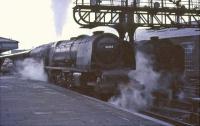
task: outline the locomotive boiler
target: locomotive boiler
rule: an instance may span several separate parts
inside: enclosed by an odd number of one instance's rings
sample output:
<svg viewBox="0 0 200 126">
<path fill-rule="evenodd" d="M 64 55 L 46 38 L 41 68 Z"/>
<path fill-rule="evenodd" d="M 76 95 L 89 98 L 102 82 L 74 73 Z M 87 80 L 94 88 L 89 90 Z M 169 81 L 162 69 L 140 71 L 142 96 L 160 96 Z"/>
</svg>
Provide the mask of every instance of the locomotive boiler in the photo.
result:
<svg viewBox="0 0 200 126">
<path fill-rule="evenodd" d="M 124 55 L 127 51 L 128 50 L 123 50 L 122 46 L 122 42 L 119 41 L 118 37 L 112 34 L 106 33 L 100 34 L 102 33 L 94 33 L 94 35 L 93 36 L 89 36 L 83 35 L 75 38 L 71 38 L 71 40 L 64 41 L 60 41 L 54 44 L 54 45 L 51 50 L 50 54 L 51 60 L 50 65 L 53 66 L 60 66 L 75 67 L 80 70 L 85 70 L 104 69 L 122 68 L 126 66 L 130 67 L 134 65 L 130 63 L 132 62 L 125 62 L 123 58 L 123 53 Z M 130 48 L 130 50 L 134 50 L 132 49 Z"/>
</svg>

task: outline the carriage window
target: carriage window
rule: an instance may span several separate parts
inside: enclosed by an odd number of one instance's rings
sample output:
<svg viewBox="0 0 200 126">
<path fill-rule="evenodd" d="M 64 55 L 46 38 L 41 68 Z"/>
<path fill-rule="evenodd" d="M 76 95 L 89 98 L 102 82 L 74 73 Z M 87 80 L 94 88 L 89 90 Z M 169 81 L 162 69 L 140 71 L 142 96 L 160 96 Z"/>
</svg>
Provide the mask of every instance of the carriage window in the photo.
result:
<svg viewBox="0 0 200 126">
<path fill-rule="evenodd" d="M 190 71 L 194 70 L 193 57 L 193 55 L 194 43 L 190 42 L 185 42 L 187 43 L 183 43 L 183 45 L 185 53 L 185 69 L 186 71 Z"/>
</svg>

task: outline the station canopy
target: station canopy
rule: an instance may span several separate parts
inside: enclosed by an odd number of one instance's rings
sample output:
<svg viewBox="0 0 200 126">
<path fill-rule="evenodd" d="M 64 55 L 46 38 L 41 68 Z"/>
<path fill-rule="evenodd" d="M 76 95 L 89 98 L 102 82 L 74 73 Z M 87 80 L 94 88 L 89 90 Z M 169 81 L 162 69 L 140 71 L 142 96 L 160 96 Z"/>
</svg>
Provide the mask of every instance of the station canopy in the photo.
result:
<svg viewBox="0 0 200 126">
<path fill-rule="evenodd" d="M 1 37 L 0 38 L 0 53 L 11 50 L 19 48 L 18 47 L 18 41 L 13 40 Z"/>
</svg>

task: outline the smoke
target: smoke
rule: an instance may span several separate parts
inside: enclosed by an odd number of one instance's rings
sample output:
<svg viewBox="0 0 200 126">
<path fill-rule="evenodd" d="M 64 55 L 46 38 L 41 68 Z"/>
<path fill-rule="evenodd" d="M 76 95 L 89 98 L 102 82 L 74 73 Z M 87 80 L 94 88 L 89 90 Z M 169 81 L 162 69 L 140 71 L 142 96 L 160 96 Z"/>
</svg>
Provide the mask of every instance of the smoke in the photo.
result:
<svg viewBox="0 0 200 126">
<path fill-rule="evenodd" d="M 18 67 L 16 68 L 18 73 L 23 77 L 27 79 L 35 80 L 46 81 L 47 81 L 47 76 L 44 70 L 43 62 L 41 61 L 37 61 L 31 58 L 28 58 L 22 61 L 17 61 L 16 66 Z"/>
<path fill-rule="evenodd" d="M 52 0 L 52 8 L 54 15 L 54 20 L 56 32 L 57 35 L 61 35 L 62 34 L 63 26 L 64 26 L 67 15 L 67 9 L 69 5 L 71 2 L 71 0 Z"/>
<path fill-rule="evenodd" d="M 123 84 L 119 85 L 120 92 L 119 96 L 115 96 L 110 99 L 109 102 L 117 106 L 125 108 L 131 110 L 138 110 L 143 109 L 151 105 L 152 103 L 152 91 L 156 89 L 158 85 L 158 81 L 160 77 L 160 74 L 155 72 L 152 67 L 152 65 L 151 67 L 152 61 L 142 53 L 137 51 L 136 58 L 137 63 L 136 61 L 137 68 L 135 71 L 131 71 L 129 74 L 130 81 L 128 84 L 128 85 Z"/>
</svg>

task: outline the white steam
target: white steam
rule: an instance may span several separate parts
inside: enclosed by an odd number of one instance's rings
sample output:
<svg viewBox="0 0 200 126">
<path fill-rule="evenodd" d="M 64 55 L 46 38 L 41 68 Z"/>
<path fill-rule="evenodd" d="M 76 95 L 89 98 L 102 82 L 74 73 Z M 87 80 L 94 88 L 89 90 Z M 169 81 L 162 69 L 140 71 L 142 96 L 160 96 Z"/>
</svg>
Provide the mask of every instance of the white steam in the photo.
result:
<svg viewBox="0 0 200 126">
<path fill-rule="evenodd" d="M 136 66 L 137 66 L 135 71 L 131 71 L 129 74 L 130 81 L 129 83 L 125 85 L 123 84 L 119 86 L 120 92 L 119 96 L 115 96 L 110 99 L 109 102 L 117 106 L 125 108 L 131 110 L 138 110 L 143 109 L 147 107 L 152 104 L 152 92 L 158 85 L 158 80 L 160 76 L 160 74 L 153 71 L 153 69 L 151 66 L 151 60 L 146 57 L 145 56 L 145 55 L 140 52 L 137 52 L 136 57 Z"/>
<path fill-rule="evenodd" d="M 54 21 L 56 30 L 56 34 L 59 35 L 63 34 L 62 33 L 63 28 L 66 20 L 67 14 L 67 9 L 69 5 L 71 2 L 71 0 L 52 0 L 52 8 L 54 15 Z"/>
<path fill-rule="evenodd" d="M 34 80 L 47 81 L 47 76 L 44 70 L 43 62 L 41 61 L 37 61 L 31 58 L 28 58 L 22 61 L 18 61 L 17 64 L 17 70 L 20 75 L 25 78 L 28 79 Z"/>
</svg>

